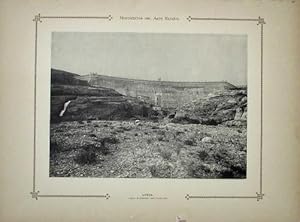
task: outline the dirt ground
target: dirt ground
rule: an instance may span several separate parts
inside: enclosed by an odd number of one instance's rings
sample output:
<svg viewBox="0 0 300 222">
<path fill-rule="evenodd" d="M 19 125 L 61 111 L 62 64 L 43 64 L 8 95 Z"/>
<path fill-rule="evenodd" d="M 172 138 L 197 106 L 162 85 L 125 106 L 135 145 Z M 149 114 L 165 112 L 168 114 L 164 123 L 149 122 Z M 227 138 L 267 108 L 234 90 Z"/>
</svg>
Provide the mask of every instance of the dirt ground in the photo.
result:
<svg viewBox="0 0 300 222">
<path fill-rule="evenodd" d="M 246 178 L 246 127 L 229 127 L 220 125 L 212 126 L 197 124 L 180 124 L 170 123 L 166 120 L 158 122 L 142 121 L 138 122 L 132 121 L 79 121 L 55 123 L 51 124 L 50 151 L 50 177 L 94 177 L 117 178 Z"/>
</svg>

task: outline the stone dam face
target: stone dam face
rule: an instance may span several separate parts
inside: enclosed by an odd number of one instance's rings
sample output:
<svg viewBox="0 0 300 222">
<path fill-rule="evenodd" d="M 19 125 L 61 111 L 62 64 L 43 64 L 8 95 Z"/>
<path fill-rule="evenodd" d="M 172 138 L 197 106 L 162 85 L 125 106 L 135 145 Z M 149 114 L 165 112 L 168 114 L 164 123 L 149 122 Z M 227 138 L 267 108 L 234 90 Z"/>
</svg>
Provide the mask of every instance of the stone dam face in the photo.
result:
<svg viewBox="0 0 300 222">
<path fill-rule="evenodd" d="M 90 85 L 95 86 L 110 88 L 115 90 L 120 93 L 124 95 L 138 98 L 143 101 L 150 103 L 156 106 L 167 108 L 176 108 L 186 103 L 206 96 L 211 93 L 221 90 L 228 89 L 233 89 L 237 87 L 229 83 L 224 81 L 220 82 L 184 82 L 162 81 L 155 81 L 132 79 L 114 77 L 102 75 L 93 74 L 77 77 L 81 79 L 88 81 Z"/>
</svg>

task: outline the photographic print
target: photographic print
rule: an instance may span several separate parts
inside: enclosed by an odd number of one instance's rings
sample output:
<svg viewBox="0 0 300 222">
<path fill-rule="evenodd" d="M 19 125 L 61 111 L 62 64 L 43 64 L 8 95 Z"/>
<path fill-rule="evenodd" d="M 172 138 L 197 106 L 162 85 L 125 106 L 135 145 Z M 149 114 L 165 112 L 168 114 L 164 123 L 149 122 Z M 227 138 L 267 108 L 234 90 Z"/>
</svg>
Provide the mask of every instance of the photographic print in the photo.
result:
<svg viewBox="0 0 300 222">
<path fill-rule="evenodd" d="M 216 179 L 224 178 L 237 179 L 246 178 L 247 154 L 247 35 L 180 33 L 147 33 L 53 32 L 51 50 L 51 81 L 50 144 L 50 177 L 88 177 L 111 178 L 166 178 L 185 179 L 189 178 Z"/>
</svg>

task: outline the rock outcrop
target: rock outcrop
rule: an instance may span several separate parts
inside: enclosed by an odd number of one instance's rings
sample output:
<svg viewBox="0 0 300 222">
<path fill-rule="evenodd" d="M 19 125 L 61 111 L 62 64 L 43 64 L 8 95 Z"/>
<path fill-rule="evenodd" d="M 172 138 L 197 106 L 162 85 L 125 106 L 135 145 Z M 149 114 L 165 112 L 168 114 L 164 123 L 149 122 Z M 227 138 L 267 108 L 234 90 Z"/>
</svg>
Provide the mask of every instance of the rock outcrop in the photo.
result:
<svg viewBox="0 0 300 222">
<path fill-rule="evenodd" d="M 197 123 L 197 121 L 201 124 L 207 125 L 211 125 L 226 124 L 231 126 L 235 125 L 237 126 L 241 126 L 246 124 L 247 116 L 247 89 L 242 89 L 234 90 L 225 90 L 221 91 L 211 94 L 204 98 L 201 98 L 185 104 L 177 110 L 173 120 L 173 122 L 192 123 Z"/>
</svg>

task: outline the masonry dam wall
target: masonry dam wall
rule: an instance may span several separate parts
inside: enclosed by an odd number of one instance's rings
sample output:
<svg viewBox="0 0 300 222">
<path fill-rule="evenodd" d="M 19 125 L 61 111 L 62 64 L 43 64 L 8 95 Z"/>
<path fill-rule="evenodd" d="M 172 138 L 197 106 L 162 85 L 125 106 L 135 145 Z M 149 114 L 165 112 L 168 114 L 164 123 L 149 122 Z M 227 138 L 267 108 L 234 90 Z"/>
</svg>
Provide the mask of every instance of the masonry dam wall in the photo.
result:
<svg viewBox="0 0 300 222">
<path fill-rule="evenodd" d="M 90 85 L 111 88 L 122 94 L 127 96 L 136 97 L 143 101 L 154 104 L 156 106 L 167 108 L 174 108 L 179 107 L 184 104 L 188 102 L 192 101 L 200 97 L 204 97 L 211 93 L 213 93 L 220 90 L 237 88 L 235 86 L 229 83 L 224 81 L 218 82 L 186 82 L 164 81 L 155 81 L 132 79 L 114 77 L 102 75 L 94 74 L 86 75 L 80 77 L 80 79 L 88 81 Z"/>
</svg>

